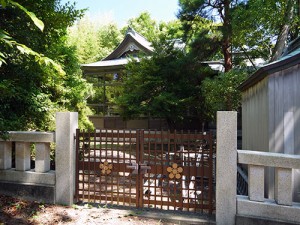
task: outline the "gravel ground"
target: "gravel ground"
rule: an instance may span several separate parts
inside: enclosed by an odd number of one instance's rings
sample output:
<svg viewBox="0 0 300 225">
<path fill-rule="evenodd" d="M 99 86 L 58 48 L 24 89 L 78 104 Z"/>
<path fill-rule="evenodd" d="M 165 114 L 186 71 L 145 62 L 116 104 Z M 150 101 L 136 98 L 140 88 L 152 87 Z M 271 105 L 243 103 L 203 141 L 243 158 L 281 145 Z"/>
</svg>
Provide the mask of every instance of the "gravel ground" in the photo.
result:
<svg viewBox="0 0 300 225">
<path fill-rule="evenodd" d="M 178 214 L 173 213 L 158 212 L 154 213 L 148 210 L 142 210 L 134 208 L 112 208 L 104 206 L 87 204 L 75 205 L 71 207 L 38 203 L 39 202 L 26 201 L 19 199 L 0 195 L 0 225 L 18 225 L 29 224 L 36 225 L 40 224 L 47 225 L 73 224 L 84 225 L 102 224 L 105 225 L 119 224 L 126 225 L 138 225 L 142 224 L 153 225 L 164 225 L 191 224 L 214 224 L 204 222 L 202 223 L 198 221 L 194 222 L 189 217 L 192 217 L 185 214 L 185 219 L 190 219 L 188 222 L 176 219 Z"/>
</svg>

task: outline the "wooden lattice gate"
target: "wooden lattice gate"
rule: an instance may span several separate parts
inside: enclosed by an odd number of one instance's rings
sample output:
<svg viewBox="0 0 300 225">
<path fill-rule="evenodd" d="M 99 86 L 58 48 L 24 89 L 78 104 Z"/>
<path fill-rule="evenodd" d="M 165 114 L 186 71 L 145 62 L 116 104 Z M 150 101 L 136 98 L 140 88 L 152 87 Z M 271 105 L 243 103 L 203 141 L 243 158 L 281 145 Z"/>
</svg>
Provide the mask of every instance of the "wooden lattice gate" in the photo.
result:
<svg viewBox="0 0 300 225">
<path fill-rule="evenodd" d="M 79 201 L 130 206 L 155 208 L 171 210 L 179 210 L 212 213 L 215 208 L 214 175 L 215 157 L 215 147 L 211 133 L 182 133 L 159 131 L 129 130 L 102 130 L 91 133 L 77 130 L 76 167 L 76 199 Z"/>
</svg>

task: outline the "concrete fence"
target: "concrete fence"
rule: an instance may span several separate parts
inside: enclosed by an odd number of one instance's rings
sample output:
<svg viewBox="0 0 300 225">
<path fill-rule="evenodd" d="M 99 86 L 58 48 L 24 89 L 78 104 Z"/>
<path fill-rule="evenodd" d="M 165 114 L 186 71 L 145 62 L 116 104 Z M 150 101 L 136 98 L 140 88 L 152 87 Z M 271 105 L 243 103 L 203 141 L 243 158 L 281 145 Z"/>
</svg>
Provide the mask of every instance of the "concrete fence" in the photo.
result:
<svg viewBox="0 0 300 225">
<path fill-rule="evenodd" d="M 236 127 L 236 122 L 237 116 L 236 112 L 218 112 L 217 117 L 217 169 L 216 204 L 216 223 L 219 225 L 224 224 L 228 225 L 239 224 L 300 224 L 300 204 L 292 201 L 293 189 L 293 184 L 292 175 L 295 169 L 300 169 L 300 156 L 266 152 L 262 152 L 251 150 L 237 150 Z M 236 191 L 237 177 L 237 163 L 246 165 L 248 168 L 248 196 L 238 196 Z M 270 167 L 275 169 L 275 188 L 274 199 L 265 198 L 264 193 L 264 172 L 266 167 Z"/>
<path fill-rule="evenodd" d="M 4 140 L 0 139 L 0 193 L 37 201 L 69 205 L 73 204 L 73 200 L 75 184 L 75 141 L 74 137 L 78 123 L 78 114 L 66 112 L 56 114 L 56 132 L 9 132 L 9 140 Z M 55 171 L 50 169 L 50 145 L 52 142 L 55 146 Z M 31 170 L 31 153 L 34 149 L 34 168 Z M 13 150 L 14 148 L 14 163 L 12 160 Z"/>
</svg>

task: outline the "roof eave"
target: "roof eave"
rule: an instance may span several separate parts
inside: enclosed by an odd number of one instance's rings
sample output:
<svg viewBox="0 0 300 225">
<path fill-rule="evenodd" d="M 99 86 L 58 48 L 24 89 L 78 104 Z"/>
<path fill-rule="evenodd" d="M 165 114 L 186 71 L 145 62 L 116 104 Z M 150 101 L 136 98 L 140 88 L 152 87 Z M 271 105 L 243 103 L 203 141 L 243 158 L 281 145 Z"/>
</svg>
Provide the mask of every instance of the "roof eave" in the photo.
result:
<svg viewBox="0 0 300 225">
<path fill-rule="evenodd" d="M 288 68 L 298 64 L 300 63 L 300 54 L 297 54 L 293 56 L 286 59 L 275 62 L 260 68 L 245 81 L 239 86 L 239 88 L 241 91 L 245 91 L 246 90 L 265 78 L 269 75 L 274 73 Z"/>
<path fill-rule="evenodd" d="M 124 70 L 126 64 L 122 65 L 106 66 L 87 66 L 89 67 L 82 66 L 81 68 L 83 72 L 84 75 L 98 75 L 102 73 L 114 73 L 119 71 Z"/>
</svg>

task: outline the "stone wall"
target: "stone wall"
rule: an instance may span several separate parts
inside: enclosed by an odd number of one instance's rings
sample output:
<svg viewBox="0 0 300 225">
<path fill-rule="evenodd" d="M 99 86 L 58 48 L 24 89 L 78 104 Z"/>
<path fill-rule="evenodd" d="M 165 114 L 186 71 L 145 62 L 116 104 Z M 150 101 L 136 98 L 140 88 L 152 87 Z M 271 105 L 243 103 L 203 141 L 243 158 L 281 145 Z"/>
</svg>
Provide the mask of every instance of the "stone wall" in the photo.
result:
<svg viewBox="0 0 300 225">
<path fill-rule="evenodd" d="M 26 199 L 49 203 L 55 203 L 69 205 L 73 204 L 73 199 L 75 184 L 75 156 L 74 152 L 75 142 L 74 136 L 78 125 L 78 113 L 57 113 L 56 118 L 56 132 L 9 132 L 9 140 L 4 140 L 0 139 L 0 193 L 12 196 L 19 197 Z M 56 164 L 56 170 L 50 170 L 50 143 L 54 143 L 56 147 L 56 156 L 55 160 Z"/>
</svg>

